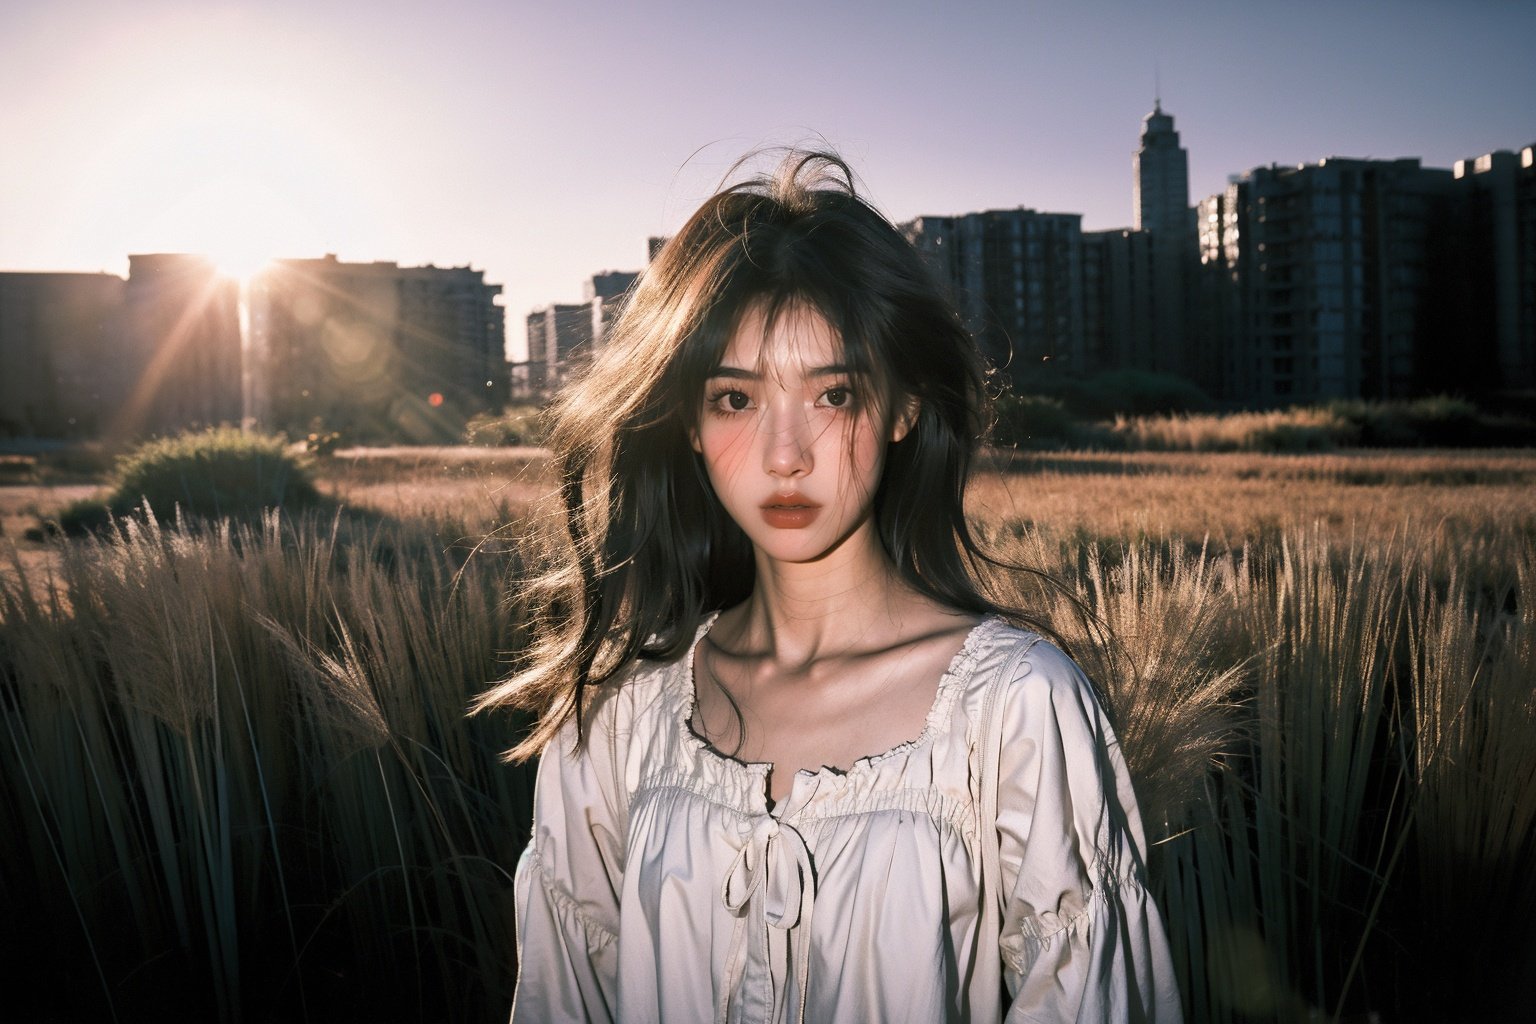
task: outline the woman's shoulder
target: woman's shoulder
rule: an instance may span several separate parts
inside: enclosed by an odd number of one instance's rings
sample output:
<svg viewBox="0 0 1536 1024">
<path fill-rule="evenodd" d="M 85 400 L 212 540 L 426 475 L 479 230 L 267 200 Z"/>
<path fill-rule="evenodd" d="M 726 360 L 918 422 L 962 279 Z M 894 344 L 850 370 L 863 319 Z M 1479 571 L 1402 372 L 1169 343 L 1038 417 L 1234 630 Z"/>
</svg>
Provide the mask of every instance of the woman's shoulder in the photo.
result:
<svg viewBox="0 0 1536 1024">
<path fill-rule="evenodd" d="M 645 655 L 633 659 L 592 694 L 584 716 L 594 731 L 630 733 L 653 719 L 670 719 L 692 700 L 692 652 L 699 638 L 706 630 L 710 619 L 706 618 L 692 632 L 682 651 L 671 655 Z M 659 637 L 651 637 L 645 647 L 655 650 L 662 644 Z"/>
<path fill-rule="evenodd" d="M 1081 671 L 1076 662 L 1057 642 L 1035 630 L 1018 625 L 1001 616 L 992 616 L 980 623 L 975 632 L 981 635 L 972 640 L 977 663 L 976 674 L 990 680 L 1002 672 L 1015 679 L 1037 674 L 1051 678 L 1079 676 Z"/>
<path fill-rule="evenodd" d="M 1105 754 L 1118 743 L 1099 690 L 1073 657 L 1054 640 L 1029 629 L 1004 624 L 993 631 L 985 655 L 976 668 L 967 693 L 967 735 L 973 742 L 1001 746 L 1005 770 L 1010 759 L 1028 751 L 1045 762 L 1061 764 L 1066 774 L 1100 780 L 1109 769 Z M 1084 792 L 1097 792 L 1098 782 Z"/>
<path fill-rule="evenodd" d="M 1018 708 L 1033 704 L 1065 702 L 1080 706 L 1086 711 L 1096 709 L 1097 700 L 1093 685 L 1073 657 L 1056 642 L 1037 631 L 1014 624 L 1000 616 L 985 621 L 978 629 L 986 632 L 974 646 L 967 687 L 973 704 L 979 706 L 990 690 L 1006 705 Z"/>
</svg>

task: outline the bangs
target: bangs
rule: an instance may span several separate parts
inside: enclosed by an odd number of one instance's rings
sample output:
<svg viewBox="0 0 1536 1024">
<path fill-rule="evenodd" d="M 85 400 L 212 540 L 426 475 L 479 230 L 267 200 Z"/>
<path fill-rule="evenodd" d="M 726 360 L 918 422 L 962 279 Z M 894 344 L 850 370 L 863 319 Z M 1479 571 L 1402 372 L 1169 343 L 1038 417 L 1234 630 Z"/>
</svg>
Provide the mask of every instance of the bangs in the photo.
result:
<svg viewBox="0 0 1536 1024">
<path fill-rule="evenodd" d="M 814 316 L 829 327 L 834 352 L 830 363 L 846 374 L 860 409 L 877 419 L 884 419 L 895 405 L 894 380 L 867 327 L 868 318 L 836 291 L 796 290 L 782 288 L 722 298 L 679 356 L 680 395 L 693 396 L 685 413 L 691 425 L 696 423 L 707 382 L 719 371 L 733 339 L 752 316 L 760 316 L 764 337 L 772 336 L 781 325 L 789 328 L 776 336 L 776 344 L 787 344 L 791 350 L 780 353 L 760 346 L 754 370 L 768 379 L 778 380 L 783 366 L 791 362 L 806 366 L 823 361 L 801 349 L 810 344 L 807 330 L 795 330 L 796 322 Z"/>
<path fill-rule="evenodd" d="M 726 192 L 702 209 L 667 246 L 665 265 L 678 274 L 672 292 L 690 310 L 667 382 L 677 412 L 689 426 L 696 426 L 704 388 L 723 362 L 727 348 L 749 316 L 761 316 L 765 332 L 812 312 L 833 329 L 838 353 L 836 360 L 866 411 L 880 419 L 888 418 L 901 392 L 923 389 L 925 373 L 915 373 L 911 351 L 922 346 L 915 337 L 922 318 L 903 314 L 903 300 L 910 294 L 912 251 L 904 239 L 856 197 L 813 174 L 817 187 L 801 189 L 782 182 L 780 198 L 746 189 Z M 794 339 L 802 334 L 791 329 L 778 337 Z"/>
</svg>

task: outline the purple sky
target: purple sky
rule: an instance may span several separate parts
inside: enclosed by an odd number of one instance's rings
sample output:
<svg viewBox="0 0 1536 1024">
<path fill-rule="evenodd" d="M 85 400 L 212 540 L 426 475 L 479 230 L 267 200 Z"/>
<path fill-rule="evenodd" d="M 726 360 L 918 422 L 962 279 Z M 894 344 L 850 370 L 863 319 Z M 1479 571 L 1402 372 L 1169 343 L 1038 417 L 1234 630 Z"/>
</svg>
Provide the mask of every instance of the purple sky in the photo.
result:
<svg viewBox="0 0 1536 1024">
<path fill-rule="evenodd" d="M 801 2 L 746 5 L 719 0 L 505 3 L 320 0 L 0 3 L 0 269 L 125 270 L 128 252 L 201 250 L 247 270 L 259 257 L 337 254 L 343 259 L 474 266 L 505 287 L 509 337 L 520 351 L 525 313 L 535 305 L 580 299 L 582 280 L 596 270 L 639 268 L 647 235 L 672 232 L 737 157 L 754 146 L 824 139 L 852 161 L 872 199 L 893 218 L 1018 206 L 1082 213 L 1089 229 L 1131 224 L 1131 156 L 1157 80 L 1190 155 L 1192 202 L 1257 164 L 1311 162 L 1326 156 L 1421 157 L 1429 165 L 1536 143 L 1536 5 L 1525 0 L 1445 0 L 1129 3 Z"/>
</svg>

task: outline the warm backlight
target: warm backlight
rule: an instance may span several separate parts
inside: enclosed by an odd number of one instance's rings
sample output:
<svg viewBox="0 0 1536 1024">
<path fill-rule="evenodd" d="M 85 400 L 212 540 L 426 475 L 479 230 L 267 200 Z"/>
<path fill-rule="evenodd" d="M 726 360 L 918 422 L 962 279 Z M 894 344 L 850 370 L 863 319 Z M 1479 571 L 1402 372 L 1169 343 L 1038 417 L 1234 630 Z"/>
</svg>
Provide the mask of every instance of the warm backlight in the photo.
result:
<svg viewBox="0 0 1536 1024">
<path fill-rule="evenodd" d="M 197 187 L 163 211 L 161 229 L 165 238 L 177 240 L 176 249 L 204 254 L 222 274 L 242 281 L 251 278 L 276 256 L 309 255 L 295 249 L 296 241 L 311 233 L 285 200 L 260 181 L 231 176 L 214 178 Z"/>
</svg>

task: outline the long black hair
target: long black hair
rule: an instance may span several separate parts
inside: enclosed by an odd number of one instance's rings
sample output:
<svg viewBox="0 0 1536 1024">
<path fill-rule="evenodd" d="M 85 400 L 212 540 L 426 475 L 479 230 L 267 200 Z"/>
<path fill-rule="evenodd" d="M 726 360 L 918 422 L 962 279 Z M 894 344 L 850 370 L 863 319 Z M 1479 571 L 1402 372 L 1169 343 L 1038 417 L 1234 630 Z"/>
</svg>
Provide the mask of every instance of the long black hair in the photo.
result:
<svg viewBox="0 0 1536 1024">
<path fill-rule="evenodd" d="M 880 410 L 916 409 L 911 428 L 889 450 L 873 504 L 878 537 L 906 583 L 950 608 L 981 614 L 1000 610 L 979 584 L 986 558 L 966 521 L 963 493 L 988 410 L 983 360 L 938 280 L 906 238 L 857 194 L 850 168 L 831 152 L 790 152 L 775 171 L 726 187 L 703 204 L 646 269 L 607 342 L 552 406 L 551 448 L 559 482 L 563 534 L 538 571 L 517 588 L 532 636 L 526 667 L 480 697 L 476 709 L 505 704 L 537 712 L 540 723 L 508 756 L 518 760 L 537 752 L 572 715 L 580 722 L 593 688 L 613 685 L 636 659 L 675 659 L 687 646 L 704 614 L 740 603 L 752 590 L 755 568 L 751 544 L 714 495 L 691 441 L 707 384 L 745 311 L 763 310 L 768 321 L 791 308 L 814 311 L 836 330 L 856 392 L 876 395 Z"/>
</svg>

